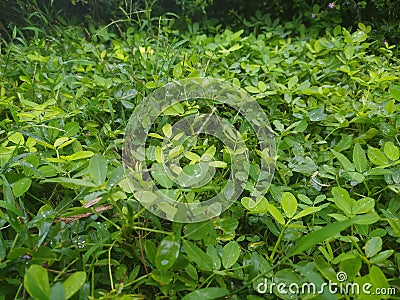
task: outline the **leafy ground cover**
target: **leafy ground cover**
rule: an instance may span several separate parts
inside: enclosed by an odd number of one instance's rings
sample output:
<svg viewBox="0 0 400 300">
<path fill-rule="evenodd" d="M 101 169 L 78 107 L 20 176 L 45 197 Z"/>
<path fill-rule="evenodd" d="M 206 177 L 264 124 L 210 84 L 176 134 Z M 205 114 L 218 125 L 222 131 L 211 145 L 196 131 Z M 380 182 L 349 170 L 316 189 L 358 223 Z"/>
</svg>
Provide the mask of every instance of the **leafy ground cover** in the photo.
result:
<svg viewBox="0 0 400 300">
<path fill-rule="evenodd" d="M 396 299 L 400 293 L 400 198 L 399 103 L 400 99 L 399 60 L 393 54 L 394 47 L 368 38 L 371 28 L 361 24 L 353 32 L 338 26 L 323 33 L 294 22 L 283 25 L 259 14 L 244 30 L 233 32 L 219 25 L 204 31 L 196 24 L 190 25 L 186 34 L 173 29 L 173 19 L 146 19 L 123 30 L 118 26 L 84 28 L 59 26 L 49 35 L 37 28 L 30 28 L 33 37 L 28 39 L 16 28 L 11 41 L 2 43 L 0 65 L 0 217 L 0 299 L 85 299 L 277 299 Z M 277 158 L 275 175 L 268 193 L 258 204 L 247 198 L 258 175 L 260 158 L 251 129 L 237 113 L 226 107 L 215 106 L 213 112 L 227 120 L 239 130 L 248 147 L 252 163 L 249 182 L 241 199 L 220 216 L 208 221 L 190 224 L 172 223 L 154 216 L 138 205 L 125 179 L 121 153 L 126 124 L 136 105 L 148 94 L 172 80 L 207 76 L 225 80 L 245 89 L 255 97 L 267 114 L 277 138 Z M 318 296 L 307 290 L 304 295 L 285 293 L 274 286 L 271 293 L 261 293 L 258 287 L 267 280 L 276 284 L 341 282 L 340 271 L 352 283 L 370 283 L 374 292 L 376 288 L 386 289 L 386 295 L 347 295 L 326 291 Z M 220 143 L 206 136 L 198 136 L 199 143 L 185 163 L 193 162 L 206 153 L 215 157 L 219 171 L 206 190 L 179 194 L 194 201 L 210 196 L 223 182 L 230 165 L 229 155 Z M 206 111 L 210 104 L 195 100 L 171 107 L 154 123 L 149 148 L 155 150 L 171 125 L 181 116 Z M 163 178 L 161 173 L 154 173 L 159 185 L 173 193 L 175 186 Z M 149 163 L 159 163 L 155 154 Z"/>
</svg>

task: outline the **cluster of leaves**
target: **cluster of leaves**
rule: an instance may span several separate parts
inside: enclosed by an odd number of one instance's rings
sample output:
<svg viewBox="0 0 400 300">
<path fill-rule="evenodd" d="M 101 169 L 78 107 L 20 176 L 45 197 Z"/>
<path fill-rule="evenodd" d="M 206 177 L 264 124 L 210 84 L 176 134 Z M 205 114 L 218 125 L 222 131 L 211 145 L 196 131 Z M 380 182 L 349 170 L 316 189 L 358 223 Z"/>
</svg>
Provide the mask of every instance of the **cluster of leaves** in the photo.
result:
<svg viewBox="0 0 400 300">
<path fill-rule="evenodd" d="M 189 25 L 188 32 L 181 35 L 173 29 L 174 20 L 161 18 L 155 24 L 149 18 L 117 35 L 107 27 L 98 28 L 55 27 L 57 37 L 43 35 L 39 29 L 31 29 L 35 34 L 31 40 L 23 39 L 19 30 L 14 30 L 11 41 L 3 45 L 0 63 L 0 299 L 20 298 L 27 293 L 34 299 L 215 299 L 227 296 L 231 299 L 295 299 L 313 296 L 284 294 L 275 288 L 272 295 L 260 295 L 256 287 L 267 278 L 275 283 L 338 282 L 334 272 L 345 271 L 349 282 L 370 283 L 377 288 L 398 287 L 400 274 L 400 198 L 400 163 L 398 133 L 400 126 L 399 60 L 392 54 L 393 46 L 383 45 L 374 52 L 369 50 L 375 42 L 368 37 L 371 28 L 362 24 L 353 33 L 339 26 L 319 37 L 314 29 L 297 23 L 287 23 L 283 26 L 266 16 L 259 15 L 252 34 L 245 35 L 243 30 L 235 32 L 215 26 L 211 36 L 201 32 L 197 23 Z M 152 91 L 171 80 L 200 76 L 208 76 L 227 80 L 251 93 L 264 109 L 277 136 L 278 153 L 275 176 L 269 192 L 256 203 L 245 196 L 219 217 L 205 222 L 185 225 L 160 220 L 139 206 L 124 176 L 121 149 L 127 119 L 137 103 Z M 154 126 L 151 137 L 168 136 L 172 122 L 181 115 L 197 114 L 201 102 L 187 102 L 167 110 Z M 207 156 L 215 156 L 221 170 L 229 166 L 229 157 L 218 143 L 199 136 L 198 148 L 185 158 L 195 163 Z M 257 158 L 256 138 L 238 114 L 225 107 L 216 107 L 215 113 L 239 126 L 239 131 Z M 248 194 L 260 171 L 255 165 L 245 189 Z M 173 192 L 173 186 L 158 173 L 152 173 L 159 184 Z M 380 299 L 385 296 L 362 295 L 363 299 Z M 325 292 L 325 300 L 339 297 Z M 163 160 L 155 154 L 155 163 Z M 214 182 L 216 189 L 222 183 Z"/>
</svg>

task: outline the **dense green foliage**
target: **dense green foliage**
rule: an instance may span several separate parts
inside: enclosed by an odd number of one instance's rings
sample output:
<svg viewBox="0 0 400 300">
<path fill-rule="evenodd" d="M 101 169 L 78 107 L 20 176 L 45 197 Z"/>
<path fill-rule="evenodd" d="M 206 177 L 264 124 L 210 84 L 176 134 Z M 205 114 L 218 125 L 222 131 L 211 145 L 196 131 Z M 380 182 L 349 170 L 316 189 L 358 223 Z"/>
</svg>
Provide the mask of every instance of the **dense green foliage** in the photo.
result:
<svg viewBox="0 0 400 300">
<path fill-rule="evenodd" d="M 140 19 L 138 12 L 150 10 L 153 17 L 163 16 L 167 13 L 172 13 L 178 18 L 174 28 L 185 31 L 187 23 L 214 24 L 227 24 L 236 31 L 241 29 L 243 25 L 250 26 L 248 20 L 257 11 L 263 15 L 268 14 L 274 19 L 279 19 L 283 22 L 298 20 L 302 23 L 308 25 L 319 26 L 324 29 L 338 25 L 355 29 L 360 22 L 372 28 L 372 36 L 383 41 L 385 38 L 392 44 L 400 43 L 400 7 L 397 0 L 340 0 L 336 1 L 324 0 L 292 0 L 288 1 L 270 0 L 232 0 L 228 1 L 218 0 L 100 0 L 93 1 L 83 0 L 68 0 L 64 1 L 44 0 L 17 1 L 11 0 L 1 0 L 0 5 L 2 15 L 0 19 L 0 33 L 9 40 L 14 24 L 19 27 L 46 26 L 52 26 L 48 23 L 62 23 L 87 24 L 91 23 L 104 24 L 114 21 L 118 22 L 127 18 Z M 45 13 L 45 19 L 38 11 Z"/>
<path fill-rule="evenodd" d="M 274 288 L 273 294 L 261 295 L 256 288 L 265 278 L 276 283 L 339 282 L 335 273 L 346 272 L 348 282 L 371 283 L 373 288 L 393 288 L 400 295 L 400 147 L 398 137 L 400 125 L 400 69 L 395 46 L 371 38 L 371 27 L 361 24 L 352 30 L 340 26 L 328 27 L 317 23 L 287 22 L 283 25 L 260 13 L 251 17 L 242 30 L 235 30 L 216 25 L 202 29 L 197 23 L 189 24 L 186 32 L 179 32 L 172 17 L 152 18 L 148 10 L 135 19 L 100 27 L 91 25 L 86 28 L 55 24 L 46 29 L 35 27 L 11 31 L 9 40 L 1 43 L 0 77 L 0 299 L 20 299 L 29 295 L 34 299 L 216 299 L 311 299 L 312 295 L 285 295 Z M 223 79 L 243 88 L 254 96 L 267 114 L 277 138 L 278 153 L 275 176 L 269 191 L 258 204 L 247 198 L 258 175 L 257 163 L 259 159 L 254 134 L 238 114 L 227 107 L 216 106 L 215 113 L 237 127 L 249 148 L 253 161 L 250 180 L 241 199 L 219 217 L 202 223 L 188 224 L 171 223 L 151 215 L 137 203 L 124 177 L 121 150 L 127 120 L 138 102 L 154 90 L 172 80 L 206 76 Z M 153 127 L 153 132 L 164 136 L 167 129 L 181 114 L 197 114 L 204 103 L 193 100 L 166 111 Z M 198 156 L 208 151 L 229 170 L 230 160 L 223 146 L 204 136 L 199 136 Z M 217 190 L 224 179 L 225 172 L 220 172 L 219 177 L 208 184 Z M 396 299 L 392 296 L 361 295 L 359 299 Z M 351 298 L 324 292 L 323 299 Z M 152 139 L 148 147 L 159 145 Z M 197 197 L 192 191 L 184 197 Z M 160 185 L 168 187 L 159 176 Z M 207 197 L 210 192 L 199 193 Z"/>
</svg>

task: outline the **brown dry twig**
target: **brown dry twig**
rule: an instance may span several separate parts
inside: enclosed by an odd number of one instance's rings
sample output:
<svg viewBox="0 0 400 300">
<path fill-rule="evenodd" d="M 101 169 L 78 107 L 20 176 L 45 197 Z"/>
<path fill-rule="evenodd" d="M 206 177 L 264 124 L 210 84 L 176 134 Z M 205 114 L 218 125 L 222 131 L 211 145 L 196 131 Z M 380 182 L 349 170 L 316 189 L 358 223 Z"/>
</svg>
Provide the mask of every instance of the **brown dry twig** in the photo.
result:
<svg viewBox="0 0 400 300">
<path fill-rule="evenodd" d="M 114 206 L 110 204 L 105 204 L 107 205 L 101 205 L 97 207 L 93 208 L 93 212 L 90 212 L 68 217 L 64 217 L 56 219 L 55 222 L 63 222 L 68 224 L 76 221 L 80 219 L 88 217 L 96 213 L 99 213 L 104 211 L 111 210 Z M 99 197 L 83 205 L 84 208 L 88 208 L 98 203 L 101 199 L 101 197 Z"/>
</svg>

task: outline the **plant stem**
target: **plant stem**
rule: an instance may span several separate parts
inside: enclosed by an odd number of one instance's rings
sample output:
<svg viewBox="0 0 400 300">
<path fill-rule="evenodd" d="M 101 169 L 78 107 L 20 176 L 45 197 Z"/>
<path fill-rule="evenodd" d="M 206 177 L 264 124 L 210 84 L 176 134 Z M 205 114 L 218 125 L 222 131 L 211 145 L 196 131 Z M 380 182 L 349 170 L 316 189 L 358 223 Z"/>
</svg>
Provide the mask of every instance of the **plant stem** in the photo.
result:
<svg viewBox="0 0 400 300">
<path fill-rule="evenodd" d="M 287 226 L 287 224 L 285 224 L 282 229 L 278 238 L 277 242 L 276 242 L 273 250 L 270 256 L 270 261 L 273 262 L 274 257 L 278 247 L 282 239 L 283 235 L 284 232 Z"/>
</svg>

